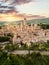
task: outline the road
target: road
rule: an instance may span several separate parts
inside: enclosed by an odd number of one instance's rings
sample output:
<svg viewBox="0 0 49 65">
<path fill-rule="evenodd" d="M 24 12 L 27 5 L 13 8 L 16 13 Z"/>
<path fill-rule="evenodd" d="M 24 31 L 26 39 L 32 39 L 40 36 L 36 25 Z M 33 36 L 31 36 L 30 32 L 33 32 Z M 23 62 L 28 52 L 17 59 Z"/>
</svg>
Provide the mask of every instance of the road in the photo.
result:
<svg viewBox="0 0 49 65">
<path fill-rule="evenodd" d="M 31 51 L 25 50 L 15 50 L 17 51 L 7 52 L 10 54 L 16 54 L 21 55 L 25 55 L 29 53 L 30 53 L 30 54 L 34 52 L 37 53 L 39 52 L 41 55 L 49 55 L 49 51 L 37 51 L 29 50 Z"/>
</svg>

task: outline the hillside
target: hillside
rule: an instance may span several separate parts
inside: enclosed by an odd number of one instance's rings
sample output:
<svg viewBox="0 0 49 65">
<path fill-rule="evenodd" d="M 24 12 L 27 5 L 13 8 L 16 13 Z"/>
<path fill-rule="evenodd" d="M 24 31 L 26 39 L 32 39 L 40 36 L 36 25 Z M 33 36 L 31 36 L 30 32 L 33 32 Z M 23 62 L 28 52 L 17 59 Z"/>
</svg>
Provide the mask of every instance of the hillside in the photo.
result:
<svg viewBox="0 0 49 65">
<path fill-rule="evenodd" d="M 49 24 L 49 18 L 44 18 L 46 19 L 36 19 L 28 21 L 26 22 L 29 23 L 38 23 Z"/>
<path fill-rule="evenodd" d="M 27 24 L 33 23 L 37 23 L 37 24 L 41 23 L 45 24 L 49 24 L 49 18 L 46 18 L 42 19 L 37 19 L 29 20 L 28 19 Z M 10 22 L 0 21 L 0 25 L 9 24 L 19 24 L 23 21 L 16 21 Z"/>
</svg>

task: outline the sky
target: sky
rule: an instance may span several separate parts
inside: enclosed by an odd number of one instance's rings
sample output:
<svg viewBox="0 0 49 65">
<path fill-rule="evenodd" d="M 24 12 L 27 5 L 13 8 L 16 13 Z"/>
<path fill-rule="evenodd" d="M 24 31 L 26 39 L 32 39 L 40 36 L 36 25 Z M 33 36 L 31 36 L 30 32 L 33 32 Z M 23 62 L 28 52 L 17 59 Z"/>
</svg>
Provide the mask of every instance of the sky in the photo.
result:
<svg viewBox="0 0 49 65">
<path fill-rule="evenodd" d="M 8 22 L 13 21 L 24 19 L 23 18 L 24 16 L 29 19 L 43 18 L 46 17 L 44 18 L 49 18 L 49 0 L 0 0 L 0 21 L 10 21 Z"/>
</svg>

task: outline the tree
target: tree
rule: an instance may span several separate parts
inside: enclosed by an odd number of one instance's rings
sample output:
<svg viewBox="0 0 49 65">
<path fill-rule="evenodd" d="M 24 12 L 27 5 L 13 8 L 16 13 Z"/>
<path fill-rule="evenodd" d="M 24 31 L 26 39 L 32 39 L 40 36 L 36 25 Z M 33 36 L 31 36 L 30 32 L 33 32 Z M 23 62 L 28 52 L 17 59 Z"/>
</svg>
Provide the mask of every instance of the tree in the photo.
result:
<svg viewBox="0 0 49 65">
<path fill-rule="evenodd" d="M 7 57 L 7 58 L 2 65 L 11 65 L 11 61 L 9 57 Z"/>
<path fill-rule="evenodd" d="M 2 36 L 4 37 L 0 37 L 0 42 L 5 42 L 10 40 L 10 38 L 6 36 Z"/>
<path fill-rule="evenodd" d="M 12 33 L 8 33 L 7 36 L 13 38 L 14 34 Z"/>
<path fill-rule="evenodd" d="M 15 50 L 15 46 L 12 44 L 7 44 L 5 47 L 6 50 L 11 51 Z"/>
</svg>

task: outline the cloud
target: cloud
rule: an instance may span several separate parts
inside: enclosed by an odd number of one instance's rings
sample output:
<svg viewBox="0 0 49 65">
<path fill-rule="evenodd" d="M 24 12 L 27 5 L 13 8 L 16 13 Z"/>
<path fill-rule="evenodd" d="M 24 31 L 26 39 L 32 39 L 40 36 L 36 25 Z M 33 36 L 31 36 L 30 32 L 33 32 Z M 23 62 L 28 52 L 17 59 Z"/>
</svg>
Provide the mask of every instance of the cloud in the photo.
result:
<svg viewBox="0 0 49 65">
<path fill-rule="evenodd" d="M 48 4 L 49 6 L 49 3 Z"/>
<path fill-rule="evenodd" d="M 15 4 L 20 5 L 21 4 L 28 3 L 32 1 L 36 1 L 34 0 L 0 0 L 0 4 L 5 5 L 13 4 L 11 5 Z"/>
<path fill-rule="evenodd" d="M 0 13 L 13 12 L 17 12 L 15 13 L 19 12 L 17 10 L 17 6 L 16 9 L 15 8 L 15 4 L 16 6 L 19 5 L 27 3 L 34 1 L 36 0 L 0 0 Z"/>
<path fill-rule="evenodd" d="M 4 13 L 14 11 L 12 12 L 16 12 L 14 6 L 10 4 L 12 3 L 11 0 L 5 0 L 7 1 L 4 0 L 2 1 L 0 1 L 0 13 Z"/>
<path fill-rule="evenodd" d="M 19 5 L 22 4 L 28 3 L 34 0 L 14 0 L 13 4 L 15 4 L 15 3 Z"/>
<path fill-rule="evenodd" d="M 28 14 L 30 15 L 20 14 L 12 13 L 8 13 L 6 14 L 0 14 L 0 21 L 7 21 L 5 22 L 9 21 L 8 22 L 16 21 L 20 20 L 19 21 L 24 19 L 24 15 L 25 15 L 27 20 L 37 19 L 41 19 L 46 17 L 38 15 L 34 15 Z"/>
</svg>

